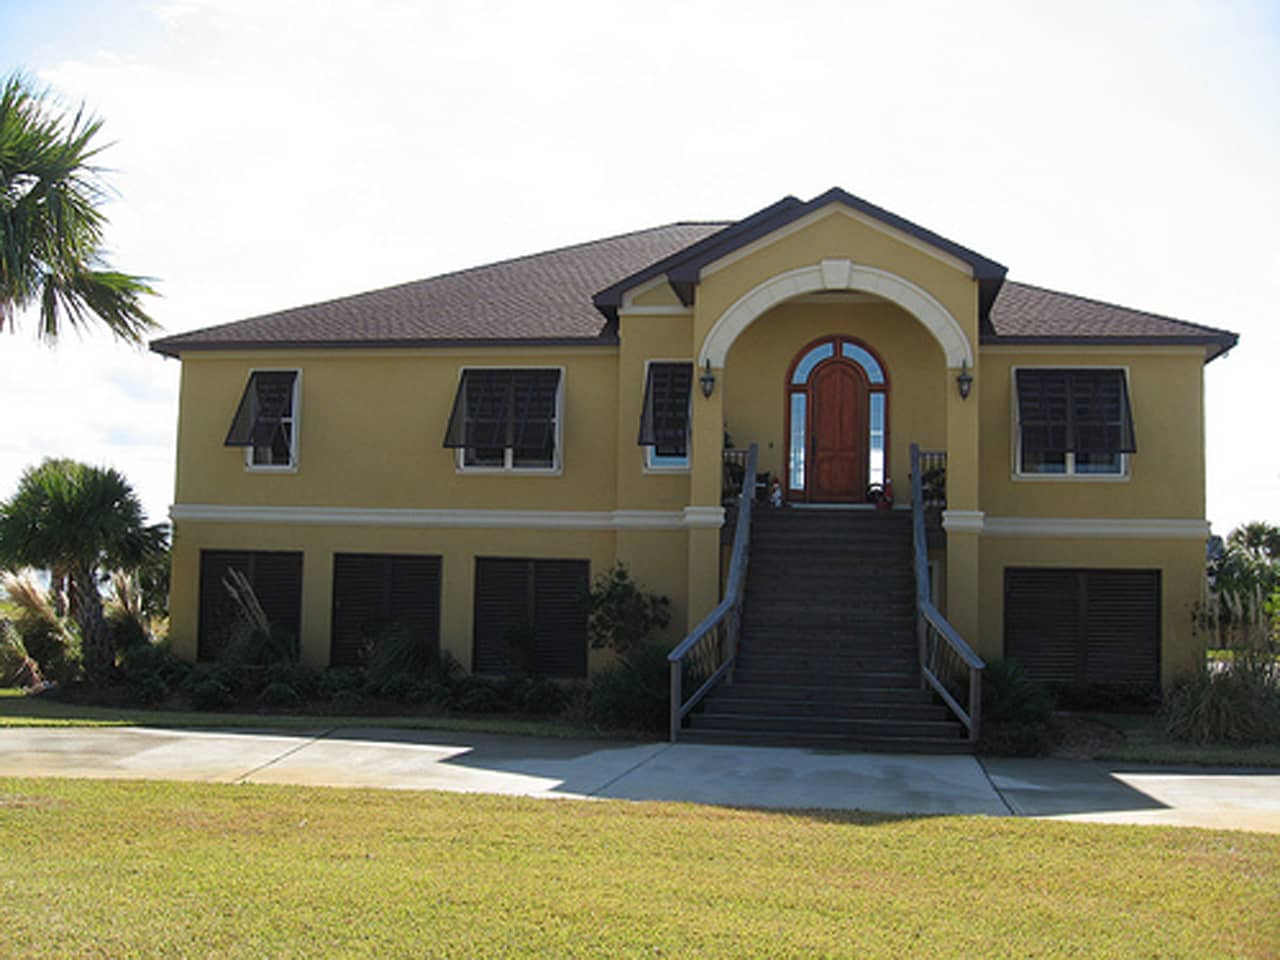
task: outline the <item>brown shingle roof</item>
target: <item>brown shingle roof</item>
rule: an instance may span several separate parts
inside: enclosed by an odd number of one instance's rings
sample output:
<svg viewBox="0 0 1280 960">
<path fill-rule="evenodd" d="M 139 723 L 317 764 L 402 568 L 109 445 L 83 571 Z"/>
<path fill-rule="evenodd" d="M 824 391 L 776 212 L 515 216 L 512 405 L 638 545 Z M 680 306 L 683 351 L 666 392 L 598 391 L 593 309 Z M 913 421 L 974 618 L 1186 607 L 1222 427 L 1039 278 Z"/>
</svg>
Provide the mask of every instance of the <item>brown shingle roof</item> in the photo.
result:
<svg viewBox="0 0 1280 960">
<path fill-rule="evenodd" d="M 724 228 L 726 223 L 675 223 L 328 301 L 163 338 L 152 343 L 152 350 L 174 356 L 184 350 L 295 346 L 440 345 L 471 342 L 554 341 L 600 342 L 607 321 L 591 302 L 594 292 Z"/>
<path fill-rule="evenodd" d="M 455 344 L 502 345 L 537 343 L 614 343 L 615 332 L 591 300 L 596 293 L 727 227 L 727 223 L 677 223 L 550 251 L 160 339 L 152 343 L 152 350 L 174 357 L 187 350 L 307 347 L 438 346 Z M 1235 345 L 1235 333 L 1006 280 L 992 306 L 982 343 L 1101 344 L 1172 344 L 1205 345 L 1209 360 Z"/>
<path fill-rule="evenodd" d="M 1210 354 L 1210 358 L 1234 346 L 1238 336 L 1226 331 L 1148 312 L 1006 280 L 990 311 L 991 331 L 982 337 L 984 343 L 1022 343 L 1051 342 L 1116 344 L 1147 343 L 1202 345 L 1216 348 Z"/>
</svg>

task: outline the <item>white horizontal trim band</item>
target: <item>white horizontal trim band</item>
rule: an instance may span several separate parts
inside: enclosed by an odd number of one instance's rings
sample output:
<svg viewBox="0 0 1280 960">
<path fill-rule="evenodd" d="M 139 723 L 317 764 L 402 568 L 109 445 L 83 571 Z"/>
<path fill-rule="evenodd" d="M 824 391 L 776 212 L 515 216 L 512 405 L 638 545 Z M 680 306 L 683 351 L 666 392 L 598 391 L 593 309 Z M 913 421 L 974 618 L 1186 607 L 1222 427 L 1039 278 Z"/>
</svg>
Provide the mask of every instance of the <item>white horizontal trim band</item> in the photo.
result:
<svg viewBox="0 0 1280 960">
<path fill-rule="evenodd" d="M 1085 538 L 1164 539 L 1206 539 L 1210 533 L 1209 523 L 1204 520 L 1154 518 L 1059 518 L 1037 517 L 987 517 L 983 529 L 984 536 L 1001 537 Z"/>
<path fill-rule="evenodd" d="M 420 527 L 429 528 L 520 528 L 592 530 L 718 528 L 723 524 L 724 510 L 720 507 L 689 506 L 677 511 L 636 510 L 596 511 L 538 511 L 470 509 L 401 509 L 173 504 L 168 514 L 174 522 L 270 523 L 294 525 Z"/>
</svg>

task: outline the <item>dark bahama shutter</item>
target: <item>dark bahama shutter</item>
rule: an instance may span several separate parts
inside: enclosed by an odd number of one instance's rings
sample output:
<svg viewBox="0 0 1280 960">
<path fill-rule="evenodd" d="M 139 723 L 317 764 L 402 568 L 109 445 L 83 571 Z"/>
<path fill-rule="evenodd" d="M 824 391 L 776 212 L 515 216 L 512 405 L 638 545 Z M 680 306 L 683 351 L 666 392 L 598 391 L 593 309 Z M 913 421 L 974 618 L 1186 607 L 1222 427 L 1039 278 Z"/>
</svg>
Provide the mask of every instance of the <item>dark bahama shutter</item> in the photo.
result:
<svg viewBox="0 0 1280 960">
<path fill-rule="evenodd" d="M 476 558 L 474 609 L 473 673 L 504 673 L 513 666 L 509 647 L 532 628 L 532 561 L 524 559 L 494 558 Z"/>
<path fill-rule="evenodd" d="M 1071 397 L 1072 448 L 1073 452 L 1108 454 L 1137 452 L 1124 372 L 1116 369 L 1083 369 L 1071 371 L 1070 383 Z"/>
<path fill-rule="evenodd" d="M 1068 370 L 1033 369 L 1016 371 L 1019 425 L 1023 455 L 1042 455 L 1068 452 L 1070 443 Z"/>
<path fill-rule="evenodd" d="M 557 677 L 581 677 L 586 675 L 587 657 L 586 610 L 585 600 L 589 582 L 589 562 L 584 560 L 540 560 L 535 562 L 535 585 L 534 596 L 535 618 L 535 664 L 537 673 Z"/>
<path fill-rule="evenodd" d="M 642 446 L 653 446 L 661 453 L 678 456 L 687 452 L 689 409 L 693 367 L 691 363 L 651 363 L 648 369 L 638 442 Z"/>
<path fill-rule="evenodd" d="M 247 551 L 201 551 L 197 657 L 201 660 L 216 659 L 223 651 L 239 613 L 223 582 L 229 570 L 237 569 L 247 578 L 273 630 L 297 638 L 300 631 L 302 556 L 301 552 Z"/>
<path fill-rule="evenodd" d="M 514 400 L 512 413 L 511 444 L 515 449 L 517 457 L 551 459 L 554 455 L 556 404 L 560 375 L 559 370 L 512 370 Z"/>
<path fill-rule="evenodd" d="M 1052 686 L 1071 687 L 1093 686 L 1118 687 L 1147 691 L 1159 688 L 1161 628 L 1161 574 L 1156 570 L 1007 569 L 1005 573 L 1005 655 L 1019 661 L 1030 679 Z"/>
<path fill-rule="evenodd" d="M 1026 369 L 1015 371 L 1019 426 L 1023 455 L 1063 454 L 1068 452 L 1106 454 L 1136 452 L 1136 442 L 1125 375 L 1123 370 L 1082 368 L 1078 369 Z"/>
<path fill-rule="evenodd" d="M 445 448 L 502 448 L 510 445 L 510 429 L 513 404 L 511 371 L 502 369 L 463 370 L 444 441 Z"/>
<path fill-rule="evenodd" d="M 365 665 L 373 640 L 393 627 L 408 630 L 434 652 L 439 646 L 440 576 L 442 563 L 438 556 L 408 555 L 336 554 L 334 558 L 334 579 L 330 666 L 355 667 Z"/>
<path fill-rule="evenodd" d="M 282 419 L 292 415 L 293 394 L 297 371 L 258 371 L 251 374 L 224 444 L 226 446 L 269 446 L 280 428 Z"/>
</svg>

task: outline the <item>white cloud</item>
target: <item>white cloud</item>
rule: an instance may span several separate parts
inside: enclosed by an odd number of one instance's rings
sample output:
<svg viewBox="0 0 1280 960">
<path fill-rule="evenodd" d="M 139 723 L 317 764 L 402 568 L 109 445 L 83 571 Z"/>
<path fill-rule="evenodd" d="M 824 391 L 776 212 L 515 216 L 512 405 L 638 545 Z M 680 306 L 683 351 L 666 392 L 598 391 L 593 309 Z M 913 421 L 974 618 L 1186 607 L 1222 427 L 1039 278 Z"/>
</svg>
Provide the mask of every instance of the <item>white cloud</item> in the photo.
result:
<svg viewBox="0 0 1280 960">
<path fill-rule="evenodd" d="M 135 23 L 86 7 L 100 38 L 92 57 L 46 47 L 39 75 L 103 114 L 121 200 L 112 205 L 112 239 L 120 267 L 157 276 L 164 295 L 154 312 L 173 332 L 666 221 L 742 216 L 788 192 L 806 197 L 838 184 L 1008 264 L 1017 278 L 1239 330 L 1241 348 L 1208 368 L 1209 514 L 1219 529 L 1251 517 L 1280 518 L 1280 451 L 1259 428 L 1280 346 L 1271 329 L 1278 279 L 1280 40 L 1265 5 L 1181 2 L 1172 4 L 878 3 L 825 2 L 583 3 L 171 0 L 139 12 Z M 22 467 L 52 452 L 115 462 L 142 488 L 154 513 L 170 498 L 177 364 L 91 340 L 46 352 L 5 337 L 6 378 L 0 397 L 27 422 L 0 440 L 0 487 L 11 487 Z"/>
</svg>

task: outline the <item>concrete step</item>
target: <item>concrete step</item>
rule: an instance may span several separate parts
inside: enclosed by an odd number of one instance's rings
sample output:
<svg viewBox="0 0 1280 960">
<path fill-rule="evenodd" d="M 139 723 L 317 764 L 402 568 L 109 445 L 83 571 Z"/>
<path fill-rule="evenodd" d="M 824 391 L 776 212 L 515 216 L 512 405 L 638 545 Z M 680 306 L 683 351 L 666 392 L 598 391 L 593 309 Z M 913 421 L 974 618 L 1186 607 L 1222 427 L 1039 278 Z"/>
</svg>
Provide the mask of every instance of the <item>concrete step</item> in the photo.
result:
<svg viewBox="0 0 1280 960">
<path fill-rule="evenodd" d="M 820 671 L 804 668 L 753 667 L 750 663 L 739 662 L 734 671 L 735 681 L 748 684 L 776 684 L 788 686 L 807 686 L 820 688 L 834 686 L 854 690 L 864 690 L 889 688 L 912 689 L 919 685 L 918 669 L 877 670 L 853 669 L 829 669 Z"/>
<path fill-rule="evenodd" d="M 962 736 L 963 726 L 955 721 L 922 721 L 897 718 L 875 719 L 793 715 L 766 715 L 751 713 L 732 714 L 707 710 L 690 715 L 689 729 L 731 731 L 741 733 L 763 733 L 828 736 L 838 736 L 853 739 L 877 739 L 887 737 L 942 739 L 950 737 L 958 738 Z"/>
<path fill-rule="evenodd" d="M 829 701 L 852 702 L 868 705 L 929 705 L 935 702 L 931 693 L 920 688 L 918 679 L 909 686 L 878 687 L 874 686 L 855 687 L 832 684 L 776 683 L 758 683 L 735 674 L 734 682 L 721 685 L 710 696 L 722 691 L 737 698 L 744 698 L 759 702 L 811 700 L 815 702 Z"/>
<path fill-rule="evenodd" d="M 901 702 L 887 706 L 883 703 L 867 702 L 848 695 L 840 698 L 784 699 L 773 697 L 740 696 L 733 687 L 726 687 L 709 695 L 704 702 L 706 713 L 775 716 L 804 716 L 872 720 L 882 720 L 891 717 L 895 720 L 947 722 L 952 719 L 946 707 L 938 704 Z"/>
<path fill-rule="evenodd" d="M 823 735 L 752 731 L 731 731 L 687 729 L 680 733 L 681 742 L 728 745 L 796 747 L 837 751 L 860 752 L 931 754 L 973 754 L 973 745 L 964 737 L 920 738 L 890 736 L 853 738 L 843 735 Z"/>
</svg>

